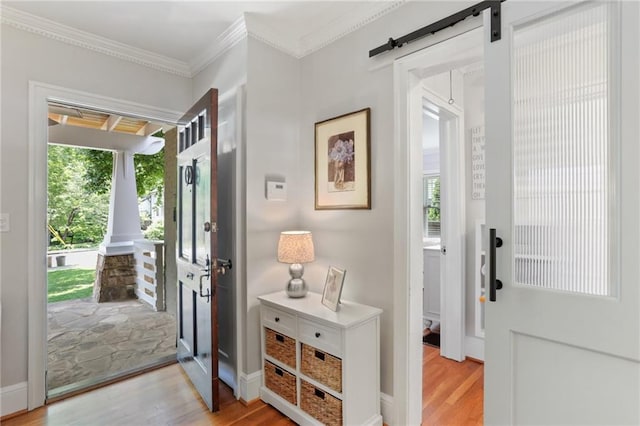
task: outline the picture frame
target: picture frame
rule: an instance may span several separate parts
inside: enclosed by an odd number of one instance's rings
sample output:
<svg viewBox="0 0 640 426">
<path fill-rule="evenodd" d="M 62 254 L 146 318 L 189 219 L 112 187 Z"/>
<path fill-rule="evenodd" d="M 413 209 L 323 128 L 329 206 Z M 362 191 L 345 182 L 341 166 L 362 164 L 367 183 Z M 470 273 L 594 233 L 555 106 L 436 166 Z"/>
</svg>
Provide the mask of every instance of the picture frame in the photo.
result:
<svg viewBox="0 0 640 426">
<path fill-rule="evenodd" d="M 360 110 L 315 123 L 315 210 L 344 209 L 371 209 L 370 108 Z"/>
<path fill-rule="evenodd" d="M 340 300 L 346 272 L 345 270 L 332 266 L 330 266 L 328 270 L 327 276 L 322 297 L 322 304 L 333 311 L 337 311 Z"/>
</svg>

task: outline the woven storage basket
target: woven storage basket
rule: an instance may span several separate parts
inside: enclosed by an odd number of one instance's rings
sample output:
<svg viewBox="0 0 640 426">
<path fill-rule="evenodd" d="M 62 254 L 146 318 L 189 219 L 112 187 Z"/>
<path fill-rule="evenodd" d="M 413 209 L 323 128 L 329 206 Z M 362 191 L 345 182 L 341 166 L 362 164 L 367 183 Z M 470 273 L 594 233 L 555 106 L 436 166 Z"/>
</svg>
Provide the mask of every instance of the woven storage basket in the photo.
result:
<svg viewBox="0 0 640 426">
<path fill-rule="evenodd" d="M 296 383 L 296 377 L 285 370 L 278 367 L 268 361 L 265 361 L 264 369 L 265 373 L 265 386 L 286 400 L 295 405 L 297 400 Z"/>
<path fill-rule="evenodd" d="M 301 367 L 301 372 L 307 376 L 314 379 L 323 384 L 338 392 L 342 393 L 342 363 L 341 359 L 306 344 L 302 344 Z"/>
<path fill-rule="evenodd" d="M 296 368 L 296 355 L 295 340 L 287 336 L 265 327 L 265 338 L 266 354 L 276 359 L 293 368 Z"/>
<path fill-rule="evenodd" d="M 327 426 L 342 425 L 342 401 L 323 391 L 301 379 L 301 409 Z"/>
</svg>

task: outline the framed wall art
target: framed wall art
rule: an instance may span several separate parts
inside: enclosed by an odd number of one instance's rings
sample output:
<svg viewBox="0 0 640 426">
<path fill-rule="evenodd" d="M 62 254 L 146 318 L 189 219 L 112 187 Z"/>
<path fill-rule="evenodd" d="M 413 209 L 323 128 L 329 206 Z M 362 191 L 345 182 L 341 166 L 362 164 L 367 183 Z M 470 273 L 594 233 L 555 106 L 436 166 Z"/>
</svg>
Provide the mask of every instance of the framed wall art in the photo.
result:
<svg viewBox="0 0 640 426">
<path fill-rule="evenodd" d="M 332 209 L 371 209 L 370 142 L 370 108 L 361 110 L 326 120 L 315 124 L 315 210 Z"/>
<path fill-rule="evenodd" d="M 343 286 L 346 271 L 332 266 L 329 266 L 322 298 L 322 304 L 324 305 L 333 311 L 337 311 Z"/>
</svg>

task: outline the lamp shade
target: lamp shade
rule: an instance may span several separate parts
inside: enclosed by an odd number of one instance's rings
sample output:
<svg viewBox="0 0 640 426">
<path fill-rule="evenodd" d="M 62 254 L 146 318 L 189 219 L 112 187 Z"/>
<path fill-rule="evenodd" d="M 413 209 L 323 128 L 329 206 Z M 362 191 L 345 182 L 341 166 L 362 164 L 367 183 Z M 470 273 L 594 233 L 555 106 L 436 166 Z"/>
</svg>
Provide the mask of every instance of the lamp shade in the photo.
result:
<svg viewBox="0 0 640 426">
<path fill-rule="evenodd" d="M 286 231 L 281 233 L 278 246 L 278 262 L 293 264 L 300 263 L 305 263 L 314 261 L 314 248 L 311 231 Z"/>
</svg>

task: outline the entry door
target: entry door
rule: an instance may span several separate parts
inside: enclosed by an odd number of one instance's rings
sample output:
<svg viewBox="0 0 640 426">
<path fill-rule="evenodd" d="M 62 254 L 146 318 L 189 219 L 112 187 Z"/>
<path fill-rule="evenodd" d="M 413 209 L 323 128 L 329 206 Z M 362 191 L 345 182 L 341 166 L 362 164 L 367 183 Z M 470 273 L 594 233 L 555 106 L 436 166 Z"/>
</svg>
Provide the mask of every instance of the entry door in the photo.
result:
<svg viewBox="0 0 640 426">
<path fill-rule="evenodd" d="M 486 178 L 487 224 L 502 240 L 502 246 L 495 248 L 496 276 L 504 286 L 486 306 L 485 424 L 640 424 L 640 272 L 639 121 L 639 3 L 563 2 L 557 4 L 536 2 L 506 2 L 502 4 L 502 40 L 490 43 L 489 19 L 485 19 L 486 91 Z"/>
<path fill-rule="evenodd" d="M 178 342 L 177 354 L 179 362 L 211 411 L 219 410 L 217 303 L 216 293 L 217 277 L 217 116 L 218 91 L 212 88 L 182 119 L 178 140 L 178 183 L 177 222 L 178 244 L 176 256 L 178 287 L 178 305 L 177 320 Z"/>
</svg>

